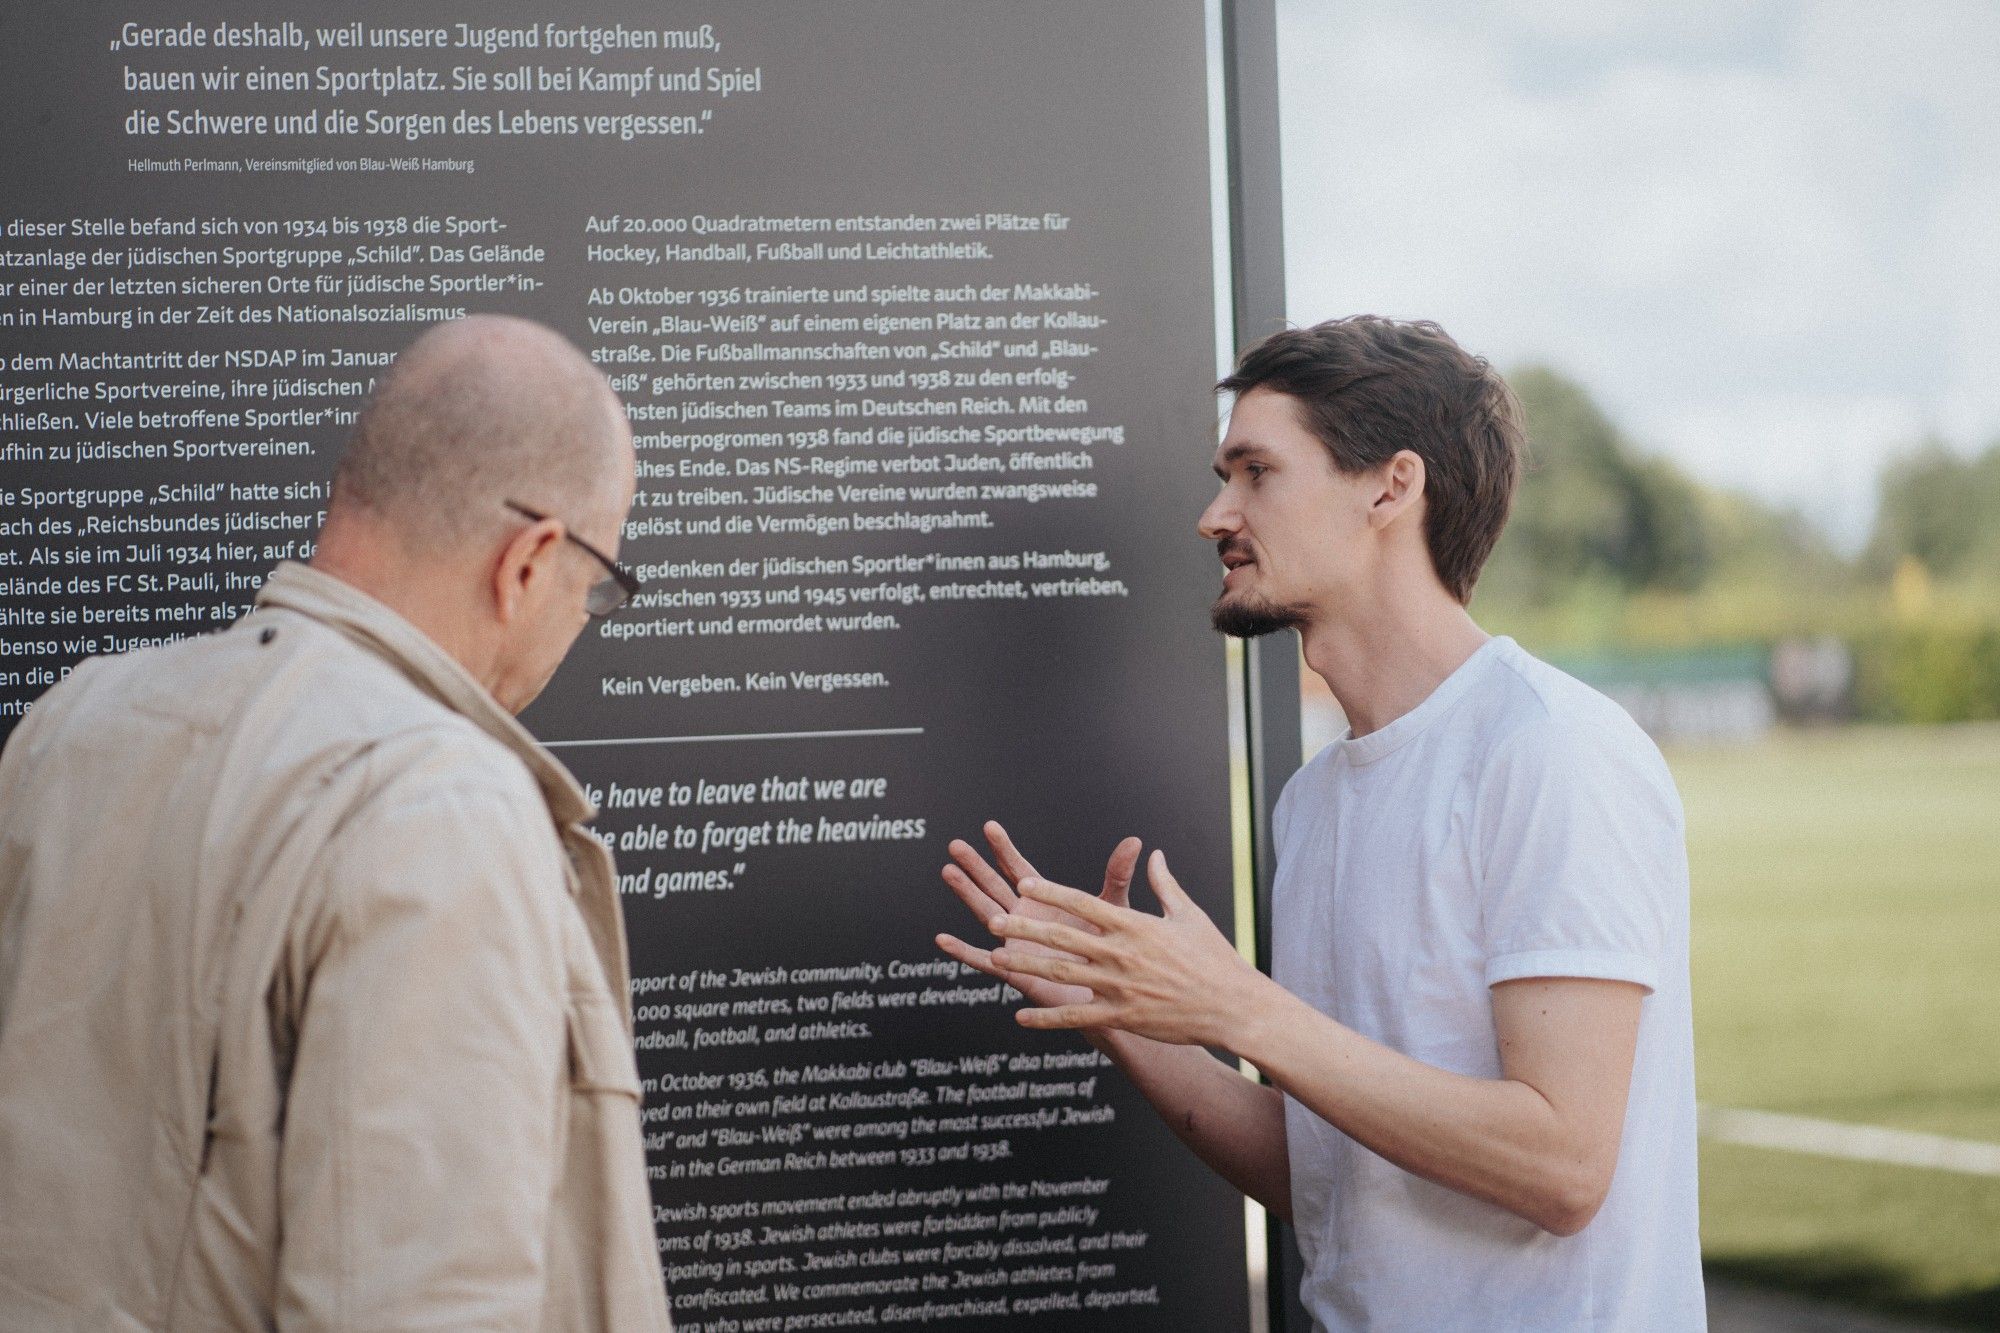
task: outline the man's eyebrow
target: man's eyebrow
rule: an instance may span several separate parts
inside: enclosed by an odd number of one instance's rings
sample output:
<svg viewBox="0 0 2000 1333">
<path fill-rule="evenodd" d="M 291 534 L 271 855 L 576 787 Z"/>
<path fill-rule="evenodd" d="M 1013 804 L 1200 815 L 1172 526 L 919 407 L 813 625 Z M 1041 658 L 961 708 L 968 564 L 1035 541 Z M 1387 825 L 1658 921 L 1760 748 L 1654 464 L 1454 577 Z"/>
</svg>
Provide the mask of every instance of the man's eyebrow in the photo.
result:
<svg viewBox="0 0 2000 1333">
<path fill-rule="evenodd" d="M 1223 450 L 1212 467 L 1218 477 L 1226 481 L 1228 466 L 1239 462 L 1246 458 L 1263 452 L 1260 446 L 1253 442 L 1240 441 Z"/>
</svg>

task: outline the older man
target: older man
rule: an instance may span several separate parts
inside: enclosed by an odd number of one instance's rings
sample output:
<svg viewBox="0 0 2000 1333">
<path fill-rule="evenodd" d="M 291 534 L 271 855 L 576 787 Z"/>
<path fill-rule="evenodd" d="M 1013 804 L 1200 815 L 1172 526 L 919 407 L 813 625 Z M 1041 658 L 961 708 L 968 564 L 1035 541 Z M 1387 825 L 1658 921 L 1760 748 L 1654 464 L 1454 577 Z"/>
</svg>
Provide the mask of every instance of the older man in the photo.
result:
<svg viewBox="0 0 2000 1333">
<path fill-rule="evenodd" d="M 479 317 L 430 330 L 379 384 L 339 465 L 313 565 L 279 567 L 249 614 L 224 633 L 85 664 L 33 708 L 0 760 L 0 1328 L 668 1329 L 670 1321 L 649 1216 L 628 1013 L 624 940 L 609 856 L 581 825 L 593 812 L 573 778 L 512 719 L 544 686 L 590 615 L 614 611 L 637 586 L 613 561 L 634 485 L 633 449 L 621 405 L 590 363 L 555 333 L 520 320 Z"/>
</svg>

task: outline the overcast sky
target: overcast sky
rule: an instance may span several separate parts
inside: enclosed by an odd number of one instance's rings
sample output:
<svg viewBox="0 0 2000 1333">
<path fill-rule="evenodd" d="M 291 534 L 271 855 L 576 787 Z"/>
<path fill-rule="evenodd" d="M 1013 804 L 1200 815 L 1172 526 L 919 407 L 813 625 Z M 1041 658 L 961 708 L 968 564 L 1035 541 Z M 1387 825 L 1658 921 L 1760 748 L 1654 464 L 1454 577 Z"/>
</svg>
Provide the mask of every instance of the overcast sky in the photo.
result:
<svg viewBox="0 0 2000 1333">
<path fill-rule="evenodd" d="M 1506 367 L 1542 360 L 1579 379 L 1644 448 L 1670 456 L 1706 479 L 1798 505 L 1849 547 L 1866 537 L 1876 471 L 1887 455 L 1932 432 L 1965 451 L 2000 438 L 2000 6 L 1985 0 L 1847 3 L 1782 0 L 1278 0 L 1290 317 L 1298 323 L 1358 311 L 1437 319 L 1467 346 Z"/>
</svg>

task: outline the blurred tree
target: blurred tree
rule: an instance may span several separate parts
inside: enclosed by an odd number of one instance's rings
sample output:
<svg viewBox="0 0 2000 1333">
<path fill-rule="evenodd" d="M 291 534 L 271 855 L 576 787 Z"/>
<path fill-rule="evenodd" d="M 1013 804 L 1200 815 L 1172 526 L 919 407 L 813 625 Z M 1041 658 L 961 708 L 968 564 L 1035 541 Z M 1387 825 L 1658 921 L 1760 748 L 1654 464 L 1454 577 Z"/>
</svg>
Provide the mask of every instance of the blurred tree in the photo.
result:
<svg viewBox="0 0 2000 1333">
<path fill-rule="evenodd" d="M 1689 589 L 1700 582 L 1709 560 L 1699 489 L 1668 462 L 1638 458 L 1627 440 L 1579 384 L 1546 367 L 1530 366 L 1509 377 L 1525 409 L 1530 441 L 1527 470 L 1516 498 L 1513 516 L 1482 582 L 1496 598 L 1542 606 L 1566 598 L 1582 584 L 1607 585 L 1627 592 L 1655 585 Z"/>
<path fill-rule="evenodd" d="M 1821 580 L 1839 576 L 1843 562 L 1805 519 L 1746 497 L 1705 487 L 1666 459 L 1642 455 L 1581 386 L 1551 368 L 1531 365 L 1508 376 L 1526 411 L 1530 457 L 1509 524 L 1480 583 L 1487 604 L 1539 607 L 1622 598 L 1636 592 L 1692 593 L 1725 576 L 1740 582 L 1770 583 L 1805 578 Z"/>
<path fill-rule="evenodd" d="M 1628 576 L 1639 586 L 1691 592 L 1705 581 L 1713 566 L 1716 554 L 1707 491 L 1665 459 L 1645 458 L 1632 461 L 1632 512 L 1636 538 Z"/>
<path fill-rule="evenodd" d="M 1794 509 L 1780 509 L 1730 491 L 1707 490 L 1704 495 L 1708 530 L 1713 551 L 1712 582 L 1738 585 L 1778 585 L 1793 588 L 1831 589 L 1849 581 L 1850 566 L 1817 526 Z"/>
<path fill-rule="evenodd" d="M 1940 577 L 2000 574 L 2000 441 L 1972 458 L 1958 455 L 1933 438 L 1891 461 L 1881 473 L 1876 523 L 1864 559 L 1871 573 L 1888 577 L 1906 558 L 1918 561 L 1929 574 Z"/>
</svg>

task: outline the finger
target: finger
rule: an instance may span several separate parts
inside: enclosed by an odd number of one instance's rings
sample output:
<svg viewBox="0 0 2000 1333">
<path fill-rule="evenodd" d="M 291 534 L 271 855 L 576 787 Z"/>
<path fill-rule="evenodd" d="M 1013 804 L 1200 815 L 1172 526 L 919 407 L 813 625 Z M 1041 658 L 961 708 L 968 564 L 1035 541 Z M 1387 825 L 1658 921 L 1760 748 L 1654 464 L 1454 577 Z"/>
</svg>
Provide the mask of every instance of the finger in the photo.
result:
<svg viewBox="0 0 2000 1333">
<path fill-rule="evenodd" d="M 935 938 L 941 950 L 960 963 L 996 979 L 1025 996 L 1034 979 L 1012 970 L 994 959 L 993 952 L 973 946 L 952 936 L 941 934 Z"/>
<path fill-rule="evenodd" d="M 1175 917 L 1189 910 L 1199 910 L 1178 883 L 1168 868 L 1163 850 L 1155 849 L 1148 861 L 1148 881 L 1166 916 Z"/>
<path fill-rule="evenodd" d="M 946 865 L 941 872 L 941 877 L 954 894 L 974 915 L 981 923 L 991 929 L 994 922 L 1008 914 L 1008 908 L 995 901 L 990 895 L 980 888 L 956 865 Z"/>
<path fill-rule="evenodd" d="M 1003 826 L 996 821 L 988 821 L 983 827 L 983 831 L 994 852 L 998 864 L 1007 877 L 1017 885 L 1022 879 L 1039 877 L 1034 867 L 1020 852 Z"/>
<path fill-rule="evenodd" d="M 994 965 L 1010 973 L 1040 978 L 1064 984 L 1085 987 L 1101 993 L 1113 979 L 1100 969 L 1065 955 L 1018 951 L 1002 947 L 991 952 Z"/>
<path fill-rule="evenodd" d="M 1096 960 L 1104 942 L 1101 936 L 1055 922 L 1035 920 L 1017 915 L 1010 915 L 992 924 L 994 933 L 1009 941 L 1018 940 L 1032 941 L 1080 958 Z"/>
<path fill-rule="evenodd" d="M 1011 911 L 1018 899 L 1012 887 L 986 860 L 977 850 L 963 840 L 955 839 L 948 846 L 948 853 L 962 872 L 989 897 L 1003 908 Z"/>
<path fill-rule="evenodd" d="M 1110 904 L 1072 888 L 1041 879 L 1023 880 L 1021 887 L 1022 895 L 1045 904 L 1061 908 L 1091 925 L 1108 930 L 1123 924 L 1121 914 L 1128 913 L 1129 909 Z"/>
<path fill-rule="evenodd" d="M 1047 1008 L 1026 1008 L 1016 1011 L 1015 1018 L 1021 1026 L 1037 1029 L 1067 1029 L 1106 1026 L 1112 1026 L 1116 1008 L 1100 1001 L 1086 1004 L 1058 1006 Z"/>
<path fill-rule="evenodd" d="M 958 962 L 1004 981 L 1008 975 L 1005 968 L 993 961 L 991 951 L 974 946 L 949 934 L 940 933 L 934 941 L 941 951 Z"/>
<path fill-rule="evenodd" d="M 1103 886 L 1100 897 L 1105 901 L 1121 907 L 1129 906 L 1129 892 L 1143 844 L 1137 837 L 1128 837 L 1117 845 L 1107 862 Z"/>
</svg>

